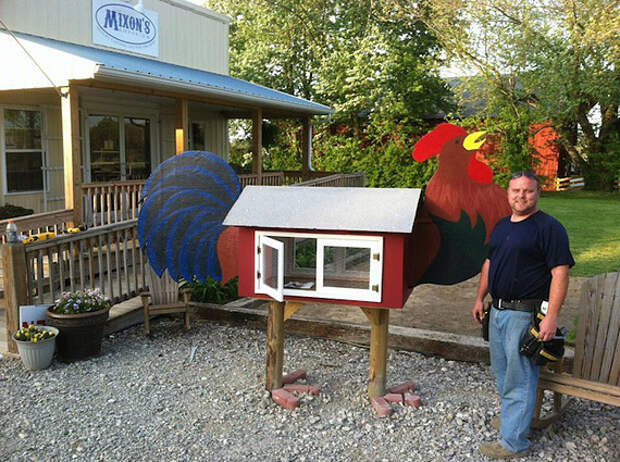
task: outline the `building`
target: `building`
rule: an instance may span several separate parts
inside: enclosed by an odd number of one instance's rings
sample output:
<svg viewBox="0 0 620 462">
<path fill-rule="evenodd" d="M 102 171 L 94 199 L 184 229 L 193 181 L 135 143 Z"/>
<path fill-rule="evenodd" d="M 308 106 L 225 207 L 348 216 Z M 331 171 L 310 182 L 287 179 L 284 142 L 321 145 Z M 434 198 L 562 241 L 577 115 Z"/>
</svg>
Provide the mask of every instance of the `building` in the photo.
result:
<svg viewBox="0 0 620 462">
<path fill-rule="evenodd" d="M 155 166 L 170 156 L 189 149 L 209 150 L 225 158 L 228 153 L 227 120 L 237 118 L 254 120 L 254 173 L 260 177 L 261 127 L 263 118 L 296 118 L 304 127 L 304 168 L 308 169 L 311 149 L 311 117 L 332 113 L 328 107 L 229 76 L 228 34 L 230 21 L 227 17 L 183 0 L 141 0 L 130 2 L 119 0 L 3 0 L 0 4 L 0 46 L 6 65 L 0 73 L 0 204 L 10 203 L 32 209 L 36 212 L 73 208 L 74 221 L 81 222 L 90 205 L 86 190 L 102 183 L 119 185 L 143 182 Z"/>
</svg>

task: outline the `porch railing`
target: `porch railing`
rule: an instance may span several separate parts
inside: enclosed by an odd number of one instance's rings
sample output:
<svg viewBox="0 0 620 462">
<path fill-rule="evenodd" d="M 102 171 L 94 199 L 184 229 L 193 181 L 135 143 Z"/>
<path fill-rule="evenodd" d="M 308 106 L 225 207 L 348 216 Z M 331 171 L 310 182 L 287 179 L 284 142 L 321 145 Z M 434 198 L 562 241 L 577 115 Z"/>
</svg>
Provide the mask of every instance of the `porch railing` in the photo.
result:
<svg viewBox="0 0 620 462">
<path fill-rule="evenodd" d="M 145 260 L 139 246 L 137 230 L 137 219 L 124 222 L 93 228 L 77 234 L 61 236 L 50 240 L 24 245 L 25 261 L 25 274 L 28 302 L 39 304 L 52 303 L 63 291 L 93 288 L 99 287 L 115 304 L 137 295 L 146 287 L 144 270 Z"/>
<path fill-rule="evenodd" d="M 85 223 L 89 226 L 101 226 L 136 219 L 137 220 L 140 206 L 139 201 L 140 196 L 146 180 L 130 180 L 126 181 L 99 183 L 90 183 L 82 185 L 82 189 L 84 212 L 83 216 Z"/>
<path fill-rule="evenodd" d="M 295 184 L 295 186 L 329 187 L 365 187 L 365 175 L 362 171 L 361 173 L 341 174 L 334 174 L 327 176 Z"/>
<path fill-rule="evenodd" d="M 33 214 L 12 219 L 17 226 L 20 233 L 27 236 L 43 232 L 51 232 L 60 233 L 72 220 L 72 210 L 69 209 Z M 5 231 L 9 220 L 0 221 L 1 242 L 6 243 L 6 235 Z"/>
</svg>

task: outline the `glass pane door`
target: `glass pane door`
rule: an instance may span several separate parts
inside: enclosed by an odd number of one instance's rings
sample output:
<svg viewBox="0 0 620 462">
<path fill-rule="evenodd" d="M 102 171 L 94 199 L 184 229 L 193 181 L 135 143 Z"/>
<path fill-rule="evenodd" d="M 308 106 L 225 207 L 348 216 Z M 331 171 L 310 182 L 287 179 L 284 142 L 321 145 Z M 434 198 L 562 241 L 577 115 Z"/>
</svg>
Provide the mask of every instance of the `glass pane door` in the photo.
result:
<svg viewBox="0 0 620 462">
<path fill-rule="evenodd" d="M 89 115 L 87 124 L 89 132 L 91 176 L 91 182 L 117 181 L 122 179 L 121 165 L 120 134 L 119 117 L 110 115 Z"/>
<path fill-rule="evenodd" d="M 264 236 L 260 236 L 257 259 L 258 263 L 257 268 L 258 268 L 256 292 L 268 295 L 278 301 L 283 301 L 284 269 L 284 243 Z"/>
<path fill-rule="evenodd" d="M 124 120 L 125 156 L 125 179 L 129 180 L 142 179 L 147 179 L 151 171 L 150 125 L 150 120 L 145 118 L 126 117 Z"/>
</svg>

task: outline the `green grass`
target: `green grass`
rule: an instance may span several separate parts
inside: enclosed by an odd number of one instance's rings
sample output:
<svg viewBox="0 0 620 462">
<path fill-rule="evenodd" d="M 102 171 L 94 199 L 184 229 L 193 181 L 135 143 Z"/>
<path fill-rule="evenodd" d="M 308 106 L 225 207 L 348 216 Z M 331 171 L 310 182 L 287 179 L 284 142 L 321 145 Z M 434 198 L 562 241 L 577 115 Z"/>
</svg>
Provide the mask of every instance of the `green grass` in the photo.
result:
<svg viewBox="0 0 620 462">
<path fill-rule="evenodd" d="M 560 220 L 567 230 L 569 236 L 571 250 L 576 262 L 570 274 L 574 276 L 589 276 L 607 272 L 620 270 L 620 193 L 593 192 L 587 191 L 568 191 L 566 192 L 544 192 L 538 204 L 542 210 Z"/>
</svg>

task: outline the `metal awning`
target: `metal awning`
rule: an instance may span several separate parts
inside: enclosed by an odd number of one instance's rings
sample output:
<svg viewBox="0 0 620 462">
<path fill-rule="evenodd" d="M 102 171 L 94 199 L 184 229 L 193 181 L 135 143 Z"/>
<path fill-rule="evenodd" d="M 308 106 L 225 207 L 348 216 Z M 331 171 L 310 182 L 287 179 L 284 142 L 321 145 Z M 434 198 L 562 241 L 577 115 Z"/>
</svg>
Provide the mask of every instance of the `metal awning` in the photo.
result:
<svg viewBox="0 0 620 462">
<path fill-rule="evenodd" d="M 248 107 L 262 108 L 267 117 L 270 110 L 308 116 L 332 114 L 333 110 L 329 107 L 243 80 L 220 74 L 190 68 L 141 57 L 20 33 L 15 33 L 21 43 L 48 74 L 57 87 L 68 86 L 71 81 L 84 81 L 91 80 L 117 83 L 211 98 Z M 0 47 L 3 51 L 5 63 L 9 63 L 5 72 L 0 73 L 0 90 L 15 90 L 33 88 L 50 88 L 50 83 L 11 36 L 5 31 L 0 30 Z"/>
<path fill-rule="evenodd" d="M 408 233 L 412 231 L 421 193 L 421 189 L 407 188 L 360 188 L 338 187 L 294 187 L 246 186 L 224 220 L 223 225 L 264 228 L 310 229 L 315 230 L 383 232 L 390 233 Z"/>
</svg>

